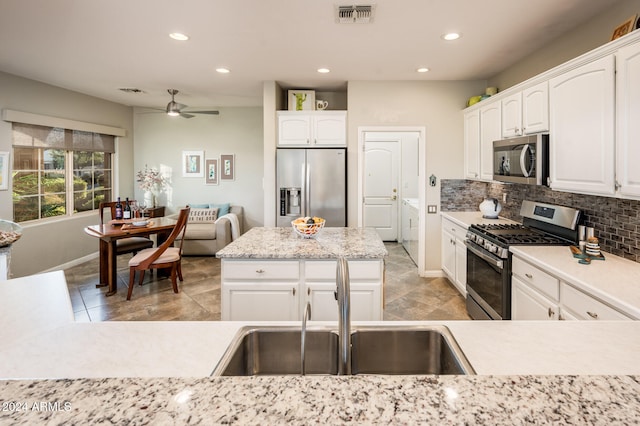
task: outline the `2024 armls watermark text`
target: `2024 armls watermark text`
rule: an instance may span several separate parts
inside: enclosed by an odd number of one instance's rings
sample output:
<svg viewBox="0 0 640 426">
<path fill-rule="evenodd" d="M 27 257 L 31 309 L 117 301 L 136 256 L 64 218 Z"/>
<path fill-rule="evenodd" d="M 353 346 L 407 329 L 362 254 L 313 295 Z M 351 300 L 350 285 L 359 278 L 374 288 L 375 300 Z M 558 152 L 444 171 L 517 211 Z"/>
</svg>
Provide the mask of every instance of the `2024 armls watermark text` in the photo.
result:
<svg viewBox="0 0 640 426">
<path fill-rule="evenodd" d="M 57 401 L 53 402 L 47 401 L 2 401 L 0 404 L 0 412 L 60 412 L 62 411 L 67 412 L 71 411 L 72 407 L 71 402 L 67 401 Z"/>
</svg>

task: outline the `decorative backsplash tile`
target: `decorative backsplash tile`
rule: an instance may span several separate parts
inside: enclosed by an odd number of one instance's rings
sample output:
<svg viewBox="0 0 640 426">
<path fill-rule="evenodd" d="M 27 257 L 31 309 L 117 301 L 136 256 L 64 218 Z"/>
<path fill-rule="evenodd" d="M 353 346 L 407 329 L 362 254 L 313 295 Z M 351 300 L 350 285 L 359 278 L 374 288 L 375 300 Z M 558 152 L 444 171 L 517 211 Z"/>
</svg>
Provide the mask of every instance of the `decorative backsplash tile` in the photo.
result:
<svg viewBox="0 0 640 426">
<path fill-rule="evenodd" d="M 496 197 L 503 205 L 501 216 L 521 222 L 520 207 L 523 200 L 536 201 L 575 208 L 582 211 L 584 224 L 595 228 L 595 235 L 599 240 L 602 250 L 640 263 L 640 201 L 554 191 L 544 186 L 499 183 L 495 182 L 490 183 L 465 180 L 441 180 L 441 211 L 465 211 L 476 210 L 485 197 Z M 502 202 L 505 192 L 507 202 Z"/>
</svg>

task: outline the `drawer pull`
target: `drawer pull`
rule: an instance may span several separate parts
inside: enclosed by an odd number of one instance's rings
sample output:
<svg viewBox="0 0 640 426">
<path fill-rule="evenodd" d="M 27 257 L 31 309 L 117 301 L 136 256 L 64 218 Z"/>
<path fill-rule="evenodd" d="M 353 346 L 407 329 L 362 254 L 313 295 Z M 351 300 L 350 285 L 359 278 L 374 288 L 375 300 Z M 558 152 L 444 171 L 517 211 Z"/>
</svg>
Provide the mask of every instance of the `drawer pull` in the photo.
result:
<svg viewBox="0 0 640 426">
<path fill-rule="evenodd" d="M 525 272 L 525 276 L 530 279 L 534 279 L 533 278 L 532 274 L 526 273 Z"/>
<path fill-rule="evenodd" d="M 555 316 L 555 314 L 554 310 L 550 307 L 549 309 L 548 307 L 548 317 L 551 318 Z"/>
<path fill-rule="evenodd" d="M 295 287 L 293 288 L 292 289 L 293 296 L 297 295 L 296 294 L 296 288 Z"/>
<path fill-rule="evenodd" d="M 265 273 L 265 270 L 261 269 L 259 269 L 255 271 L 257 272 L 255 273 L 261 274 Z"/>
<path fill-rule="evenodd" d="M 598 314 L 594 312 L 587 311 L 587 313 L 591 318 L 596 319 L 598 318 Z"/>
</svg>

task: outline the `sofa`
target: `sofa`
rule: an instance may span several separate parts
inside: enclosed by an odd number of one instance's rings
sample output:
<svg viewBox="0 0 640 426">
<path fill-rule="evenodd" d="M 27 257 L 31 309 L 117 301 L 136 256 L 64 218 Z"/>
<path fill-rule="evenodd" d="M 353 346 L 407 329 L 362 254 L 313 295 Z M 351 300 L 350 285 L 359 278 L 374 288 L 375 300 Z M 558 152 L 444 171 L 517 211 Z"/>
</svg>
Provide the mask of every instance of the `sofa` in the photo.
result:
<svg viewBox="0 0 640 426">
<path fill-rule="evenodd" d="M 191 210 L 184 237 L 183 255 L 213 255 L 232 241 L 232 225 L 231 220 L 227 217 L 222 217 L 228 213 L 232 213 L 236 215 L 238 220 L 238 227 L 237 234 L 241 235 L 243 231 L 244 210 L 242 206 L 232 205 L 217 205 L 213 204 L 209 205 L 195 204 L 190 206 Z M 180 236 L 174 241 L 174 246 L 179 246 L 182 237 Z M 171 215 L 170 217 L 177 217 L 177 215 Z"/>
</svg>

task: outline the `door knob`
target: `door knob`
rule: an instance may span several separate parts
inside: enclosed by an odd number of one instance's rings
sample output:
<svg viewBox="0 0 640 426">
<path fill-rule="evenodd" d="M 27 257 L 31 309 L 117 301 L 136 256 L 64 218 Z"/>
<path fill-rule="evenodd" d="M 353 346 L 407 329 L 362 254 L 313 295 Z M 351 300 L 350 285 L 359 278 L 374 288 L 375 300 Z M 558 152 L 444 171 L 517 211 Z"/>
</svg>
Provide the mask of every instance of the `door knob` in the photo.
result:
<svg viewBox="0 0 640 426">
<path fill-rule="evenodd" d="M 395 196 L 394 194 L 391 198 L 392 201 L 395 201 L 397 198 L 396 194 Z"/>
</svg>

